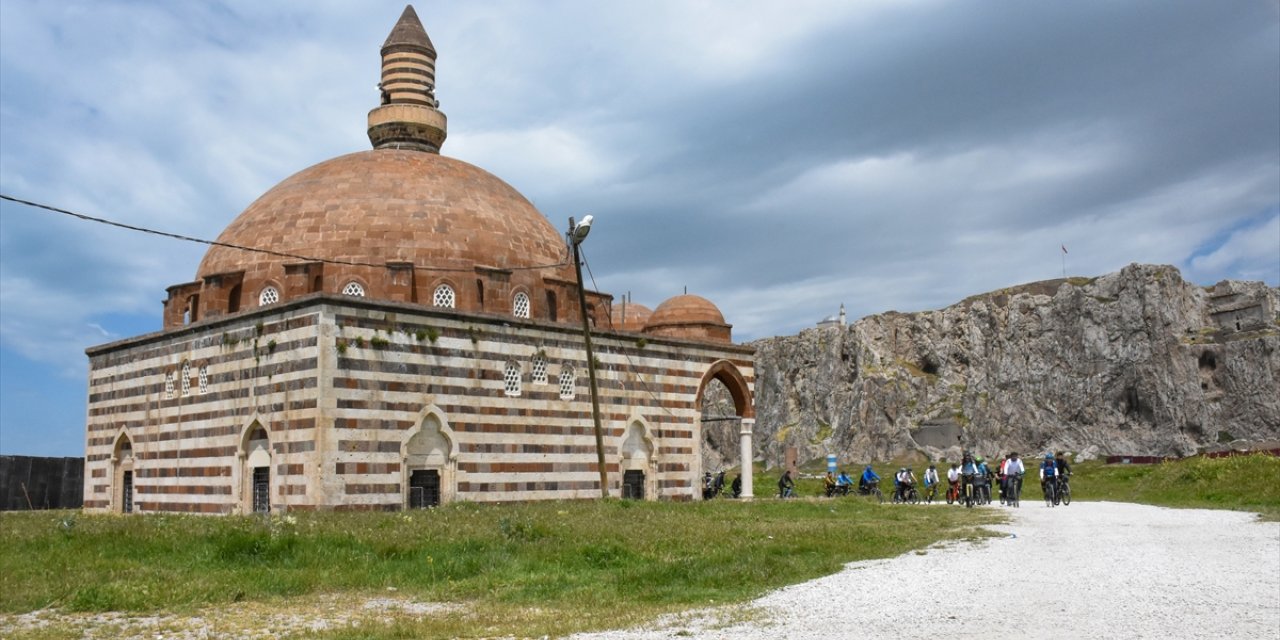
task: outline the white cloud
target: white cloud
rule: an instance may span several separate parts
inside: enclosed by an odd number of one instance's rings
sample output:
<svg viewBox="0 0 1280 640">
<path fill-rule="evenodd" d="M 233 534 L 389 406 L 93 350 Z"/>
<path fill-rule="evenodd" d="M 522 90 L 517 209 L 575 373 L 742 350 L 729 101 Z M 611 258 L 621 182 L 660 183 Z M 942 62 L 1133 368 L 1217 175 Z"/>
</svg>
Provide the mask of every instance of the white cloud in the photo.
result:
<svg viewBox="0 0 1280 640">
<path fill-rule="evenodd" d="M 1280 214 L 1274 214 L 1259 222 L 1236 230 L 1215 250 L 1207 254 L 1191 258 L 1189 262 L 1192 275 L 1207 274 L 1230 274 L 1237 279 L 1264 280 L 1274 284 L 1280 279 Z"/>
</svg>

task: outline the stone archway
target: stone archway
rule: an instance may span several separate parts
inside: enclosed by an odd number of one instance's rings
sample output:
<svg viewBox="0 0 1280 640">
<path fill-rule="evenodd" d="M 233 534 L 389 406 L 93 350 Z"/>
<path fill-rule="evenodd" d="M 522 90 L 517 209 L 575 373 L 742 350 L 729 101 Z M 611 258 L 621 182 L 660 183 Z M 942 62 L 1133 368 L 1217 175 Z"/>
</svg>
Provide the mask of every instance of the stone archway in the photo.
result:
<svg viewBox="0 0 1280 640">
<path fill-rule="evenodd" d="M 622 437 L 621 442 L 617 449 L 619 453 L 618 467 L 622 474 L 621 495 L 622 499 L 657 500 L 657 448 L 649 428 L 642 418 L 635 417 L 630 422 Z"/>
<path fill-rule="evenodd" d="M 269 432 L 256 418 L 242 432 L 238 454 L 240 477 L 239 505 L 241 513 L 269 513 L 271 509 L 272 488 L 274 480 L 271 472 L 273 456 Z"/>
<path fill-rule="evenodd" d="M 403 496 L 402 509 L 434 507 L 450 502 L 456 498 L 455 468 L 458 448 L 454 435 L 441 411 L 434 405 L 424 411 L 415 427 L 407 433 L 401 451 L 402 486 Z"/>
<path fill-rule="evenodd" d="M 750 469 L 753 458 L 752 435 L 754 424 L 754 405 L 750 386 L 738 367 L 728 360 L 719 360 L 711 365 L 701 379 L 696 397 L 696 405 L 700 411 L 697 437 L 701 447 L 705 431 L 713 421 L 726 423 L 737 430 L 739 443 L 737 459 L 742 470 L 742 498 L 753 498 L 753 487 Z M 728 400 L 724 411 L 717 412 L 724 415 L 703 416 L 701 412 L 710 389 L 721 386 L 727 392 Z M 697 457 L 699 469 L 695 469 L 695 486 L 701 486 L 700 478 L 704 471 L 701 467 L 703 455 Z"/>
<path fill-rule="evenodd" d="M 111 457 L 112 469 L 112 511 L 119 513 L 131 513 L 135 511 L 135 459 L 132 440 L 126 431 L 122 429 L 117 436 Z"/>
</svg>

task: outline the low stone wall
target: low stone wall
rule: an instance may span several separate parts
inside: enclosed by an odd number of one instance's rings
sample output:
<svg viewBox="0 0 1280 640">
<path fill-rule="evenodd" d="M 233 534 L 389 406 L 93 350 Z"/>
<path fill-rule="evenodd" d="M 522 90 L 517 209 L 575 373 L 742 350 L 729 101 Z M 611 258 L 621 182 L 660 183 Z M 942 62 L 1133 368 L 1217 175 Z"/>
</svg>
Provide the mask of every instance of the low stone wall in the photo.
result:
<svg viewBox="0 0 1280 640">
<path fill-rule="evenodd" d="M 82 507 L 84 483 L 84 459 L 77 457 L 0 456 L 0 510 L 57 509 L 78 509 Z"/>
</svg>

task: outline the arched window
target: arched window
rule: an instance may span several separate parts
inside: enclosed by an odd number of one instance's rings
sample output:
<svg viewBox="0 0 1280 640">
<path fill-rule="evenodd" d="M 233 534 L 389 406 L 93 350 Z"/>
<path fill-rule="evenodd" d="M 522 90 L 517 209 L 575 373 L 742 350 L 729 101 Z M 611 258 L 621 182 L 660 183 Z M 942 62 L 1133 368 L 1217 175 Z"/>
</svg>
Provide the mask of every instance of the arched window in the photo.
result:
<svg viewBox="0 0 1280 640">
<path fill-rule="evenodd" d="M 433 296 L 433 305 L 437 307 L 450 308 L 455 308 L 456 298 L 454 290 L 448 284 L 442 284 L 435 289 Z"/>
<path fill-rule="evenodd" d="M 190 395 L 190 366 L 189 362 L 184 362 L 182 366 L 181 375 L 182 375 L 181 382 L 181 392 L 183 396 Z"/>
<path fill-rule="evenodd" d="M 511 396 L 517 396 L 521 395 L 521 370 L 518 363 L 512 361 L 505 364 L 504 375 L 504 390 L 506 395 Z"/>
<path fill-rule="evenodd" d="M 208 364 L 204 365 L 201 365 L 198 372 L 198 384 L 200 393 L 203 394 L 208 392 Z"/>
<path fill-rule="evenodd" d="M 234 313 L 239 311 L 240 307 L 241 290 L 242 292 L 241 284 L 236 284 L 229 290 L 227 305 L 227 313 Z"/>
<path fill-rule="evenodd" d="M 546 357 L 541 354 L 536 354 L 532 363 L 532 382 L 536 384 L 547 384 L 548 380 L 548 375 L 547 371 L 548 363 Z"/>
<path fill-rule="evenodd" d="M 576 392 L 576 376 L 573 366 L 565 365 L 562 369 L 559 378 L 560 394 L 560 398 L 566 400 L 571 400 L 575 398 Z"/>
<path fill-rule="evenodd" d="M 359 282 L 352 281 L 345 285 L 342 291 L 343 295 L 358 297 L 365 297 L 365 292 L 364 288 Z"/>
<path fill-rule="evenodd" d="M 166 399 L 170 399 L 174 397 L 175 387 L 175 373 L 171 371 L 166 373 L 165 378 L 164 391 Z"/>
<path fill-rule="evenodd" d="M 528 295 L 523 292 L 519 292 L 514 296 L 513 305 L 513 315 L 518 318 L 530 318 L 530 300 Z"/>
<path fill-rule="evenodd" d="M 279 292 L 274 286 L 267 286 L 262 289 L 260 293 L 258 302 L 259 306 L 265 306 L 279 302 Z"/>
</svg>

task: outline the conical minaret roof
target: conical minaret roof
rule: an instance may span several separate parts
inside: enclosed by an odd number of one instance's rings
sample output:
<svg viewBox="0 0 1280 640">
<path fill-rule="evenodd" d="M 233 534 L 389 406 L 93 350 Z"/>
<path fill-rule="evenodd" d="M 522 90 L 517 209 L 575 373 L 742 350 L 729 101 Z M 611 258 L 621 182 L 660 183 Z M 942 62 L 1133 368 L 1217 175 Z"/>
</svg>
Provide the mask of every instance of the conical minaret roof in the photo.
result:
<svg viewBox="0 0 1280 640">
<path fill-rule="evenodd" d="M 407 5 L 402 14 L 383 45 L 384 55 L 386 49 L 399 45 L 421 47 L 429 50 L 434 53 L 435 49 L 428 36 L 412 5 Z"/>
</svg>

